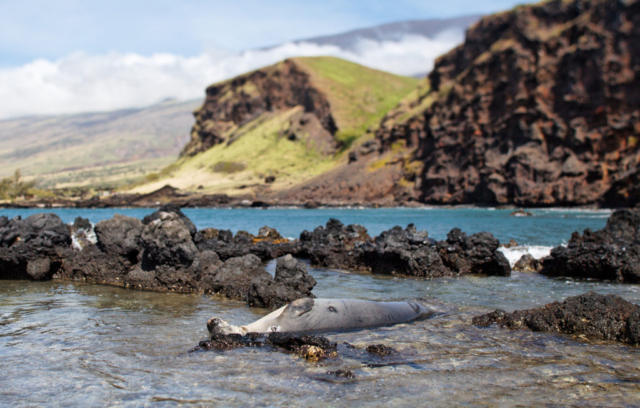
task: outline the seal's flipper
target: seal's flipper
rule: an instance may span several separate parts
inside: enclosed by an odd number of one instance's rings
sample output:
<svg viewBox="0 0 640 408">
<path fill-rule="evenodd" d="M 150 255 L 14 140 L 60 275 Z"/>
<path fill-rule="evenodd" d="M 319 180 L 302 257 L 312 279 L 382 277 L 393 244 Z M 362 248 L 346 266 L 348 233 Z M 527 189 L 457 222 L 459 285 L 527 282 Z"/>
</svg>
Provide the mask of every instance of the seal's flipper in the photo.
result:
<svg viewBox="0 0 640 408">
<path fill-rule="evenodd" d="M 314 305 L 314 298 L 303 298 L 294 301 L 289 304 L 282 312 L 281 316 L 300 316 L 311 311 Z"/>
</svg>

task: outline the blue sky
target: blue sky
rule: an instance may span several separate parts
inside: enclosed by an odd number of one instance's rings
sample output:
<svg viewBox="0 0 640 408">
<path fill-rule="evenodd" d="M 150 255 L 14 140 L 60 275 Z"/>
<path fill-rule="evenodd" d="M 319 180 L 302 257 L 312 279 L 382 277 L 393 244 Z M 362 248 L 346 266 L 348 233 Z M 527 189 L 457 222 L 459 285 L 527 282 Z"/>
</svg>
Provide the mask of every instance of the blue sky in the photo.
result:
<svg viewBox="0 0 640 408">
<path fill-rule="evenodd" d="M 187 56 L 193 56 L 210 48 L 236 51 L 278 44 L 290 40 L 334 33 L 401 20 L 449 17 L 478 13 L 490 13 L 510 8 L 522 2 L 511 0 L 456 0 L 434 1 L 398 0 L 393 1 L 337 0 L 310 1 L 272 0 L 209 1 L 199 0 L 170 1 L 164 0 L 111 0 L 107 1 L 79 0 L 0 0 L 0 67 L 18 66 L 38 58 L 54 60 L 78 51 L 90 54 L 120 53 L 133 52 L 143 55 L 163 52 Z"/>
<path fill-rule="evenodd" d="M 354 49 L 343 49 L 337 46 L 290 42 L 296 40 L 399 21 L 454 17 L 475 14 L 487 14 L 512 8 L 520 2 L 513 0 L 442 0 L 438 1 L 390 0 L 324 0 L 320 1 L 264 0 L 209 1 L 201 0 L 0 0 L 0 120 L 19 116 L 65 114 L 149 106 L 166 99 L 189 100 L 202 98 L 207 85 L 295 56 L 334 56 L 400 75 L 424 75 L 431 70 L 437 57 L 447 52 L 464 40 L 464 30 L 458 27 L 429 38 L 412 34 L 397 39 L 376 41 L 360 39 Z"/>
</svg>

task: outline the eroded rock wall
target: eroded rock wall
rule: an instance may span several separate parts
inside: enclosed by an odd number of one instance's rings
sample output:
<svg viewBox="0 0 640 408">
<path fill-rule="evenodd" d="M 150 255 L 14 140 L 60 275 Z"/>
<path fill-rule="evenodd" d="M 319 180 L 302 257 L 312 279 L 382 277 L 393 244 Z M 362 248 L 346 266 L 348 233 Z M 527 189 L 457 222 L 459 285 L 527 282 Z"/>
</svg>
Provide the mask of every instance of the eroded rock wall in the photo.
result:
<svg viewBox="0 0 640 408">
<path fill-rule="evenodd" d="M 423 94 L 412 106 L 420 106 L 422 110 L 410 119 L 395 123 L 398 113 L 387 117 L 377 135 L 385 149 L 399 139 L 416 149 L 413 159 L 424 165 L 415 185 L 422 201 L 429 203 L 473 203 L 531 205 L 577 205 L 598 202 L 611 206 L 635 205 L 640 197 L 640 188 L 637 183 L 640 158 L 640 46 L 640 2 L 609 0 L 553 0 L 486 17 L 469 29 L 464 43 L 437 60 L 435 68 L 429 76 L 431 91 Z"/>
</svg>

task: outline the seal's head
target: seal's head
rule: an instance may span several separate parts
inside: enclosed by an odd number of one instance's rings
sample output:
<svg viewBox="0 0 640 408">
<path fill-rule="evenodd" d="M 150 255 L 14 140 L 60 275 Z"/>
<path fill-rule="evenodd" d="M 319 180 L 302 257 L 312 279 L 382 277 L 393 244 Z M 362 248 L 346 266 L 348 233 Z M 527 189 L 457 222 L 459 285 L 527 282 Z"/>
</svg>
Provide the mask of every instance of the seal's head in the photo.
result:
<svg viewBox="0 0 640 408">
<path fill-rule="evenodd" d="M 207 328 L 211 335 L 218 334 L 235 334 L 246 335 L 247 331 L 245 327 L 241 326 L 240 327 L 231 325 L 219 318 L 210 318 L 207 323 Z"/>
</svg>

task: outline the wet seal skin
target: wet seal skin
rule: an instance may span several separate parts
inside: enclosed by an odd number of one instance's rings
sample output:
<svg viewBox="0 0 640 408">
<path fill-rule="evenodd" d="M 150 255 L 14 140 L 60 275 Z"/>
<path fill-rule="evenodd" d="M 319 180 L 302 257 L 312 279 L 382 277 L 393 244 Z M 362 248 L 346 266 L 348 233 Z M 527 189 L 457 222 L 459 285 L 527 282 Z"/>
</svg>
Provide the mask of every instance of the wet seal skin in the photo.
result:
<svg viewBox="0 0 640 408">
<path fill-rule="evenodd" d="M 421 304 L 413 302 L 379 302 L 359 300 L 339 299 L 320 299 L 305 298 L 297 300 L 246 326 L 234 326 L 218 318 L 212 318 L 206 323 L 210 334 L 237 334 L 279 332 L 315 332 L 339 330 L 350 330 L 392 325 L 426 319 L 435 315 L 436 311 Z"/>
</svg>

